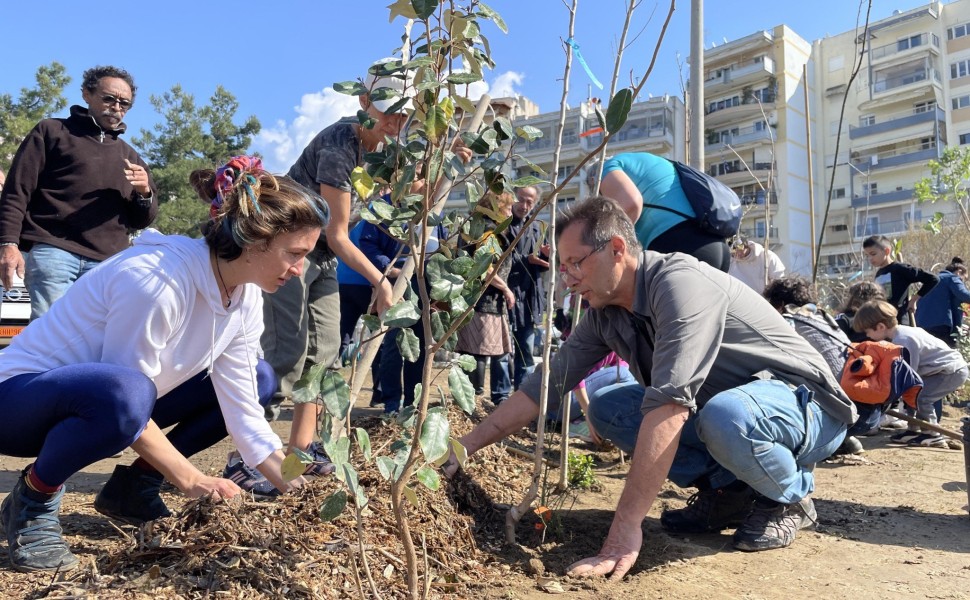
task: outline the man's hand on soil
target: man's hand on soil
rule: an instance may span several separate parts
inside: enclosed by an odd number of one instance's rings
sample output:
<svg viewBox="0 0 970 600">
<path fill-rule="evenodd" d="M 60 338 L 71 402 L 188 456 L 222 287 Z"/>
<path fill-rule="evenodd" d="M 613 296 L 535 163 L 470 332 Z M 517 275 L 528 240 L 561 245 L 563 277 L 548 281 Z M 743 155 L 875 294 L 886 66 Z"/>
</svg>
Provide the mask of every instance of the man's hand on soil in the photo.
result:
<svg viewBox="0 0 970 600">
<path fill-rule="evenodd" d="M 637 559 L 642 543 L 642 531 L 639 526 L 625 528 L 617 527 L 615 522 L 601 550 L 596 556 L 584 559 L 570 565 L 566 575 L 573 577 L 587 577 L 613 575 L 609 578 L 614 581 L 621 579 L 630 569 Z"/>
</svg>

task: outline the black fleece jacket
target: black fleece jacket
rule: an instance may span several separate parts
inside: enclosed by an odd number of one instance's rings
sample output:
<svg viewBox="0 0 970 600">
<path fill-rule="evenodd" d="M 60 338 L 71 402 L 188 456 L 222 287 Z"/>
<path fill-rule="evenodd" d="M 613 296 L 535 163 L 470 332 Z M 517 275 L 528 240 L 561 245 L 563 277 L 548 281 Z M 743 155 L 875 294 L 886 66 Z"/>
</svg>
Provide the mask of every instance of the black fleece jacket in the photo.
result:
<svg viewBox="0 0 970 600">
<path fill-rule="evenodd" d="M 18 243 L 25 252 L 35 243 L 45 243 L 96 260 L 103 260 L 127 247 L 129 230 L 145 228 L 155 219 L 158 208 L 157 190 L 149 172 L 151 196 L 143 199 L 125 178 L 125 159 L 148 168 L 133 148 L 118 137 L 125 131 L 125 125 L 114 131 L 103 131 L 85 107 L 71 106 L 71 117 L 43 120 L 29 133 L 17 151 L 0 198 L 0 242 Z"/>
</svg>

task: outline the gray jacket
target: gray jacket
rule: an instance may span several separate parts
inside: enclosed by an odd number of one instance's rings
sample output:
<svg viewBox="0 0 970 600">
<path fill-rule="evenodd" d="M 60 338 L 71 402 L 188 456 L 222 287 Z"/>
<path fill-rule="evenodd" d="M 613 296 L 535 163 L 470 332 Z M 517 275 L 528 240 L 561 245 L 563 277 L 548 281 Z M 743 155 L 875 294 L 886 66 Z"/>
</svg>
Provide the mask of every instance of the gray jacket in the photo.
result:
<svg viewBox="0 0 970 600">
<path fill-rule="evenodd" d="M 804 385 L 814 393 L 815 400 L 828 414 L 850 425 L 856 418 L 855 407 L 841 389 L 822 356 L 803 339 L 766 300 L 738 280 L 685 254 L 664 254 L 644 250 L 637 269 L 633 313 L 616 306 L 589 310 L 551 362 L 549 404 L 554 406 L 587 375 L 592 367 L 612 350 L 629 363 L 632 374 L 645 388 L 642 408 L 644 412 L 670 402 L 696 410 L 717 393 L 748 383 L 765 372 L 794 386 Z M 537 371 L 523 383 L 522 391 L 533 400 L 539 397 L 541 377 Z"/>
</svg>

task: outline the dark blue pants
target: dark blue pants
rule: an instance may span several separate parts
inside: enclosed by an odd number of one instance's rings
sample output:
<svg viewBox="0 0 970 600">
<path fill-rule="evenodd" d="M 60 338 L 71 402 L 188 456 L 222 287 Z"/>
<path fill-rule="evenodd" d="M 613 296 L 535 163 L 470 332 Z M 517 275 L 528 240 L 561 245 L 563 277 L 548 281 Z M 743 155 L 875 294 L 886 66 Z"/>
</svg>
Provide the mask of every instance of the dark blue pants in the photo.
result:
<svg viewBox="0 0 970 600">
<path fill-rule="evenodd" d="M 60 367 L 46 372 L 20 375 L 0 383 L 0 454 L 23 457 L 35 457 L 34 470 L 42 482 L 56 487 L 88 465 L 123 450 L 134 442 L 151 418 L 161 428 L 174 427 L 166 436 L 181 454 L 188 457 L 208 448 L 227 436 L 225 424 L 211 381 L 205 372 L 198 374 L 161 398 L 157 398 L 156 386 L 147 376 L 132 368 L 100 363 L 84 363 Z M 256 367 L 259 402 L 266 406 L 276 390 L 277 380 L 270 364 L 260 359 Z"/>
<path fill-rule="evenodd" d="M 408 362 L 402 357 L 396 340 L 401 330 L 393 329 L 386 334 L 381 346 L 379 376 L 381 394 L 384 401 L 384 413 L 398 412 L 402 406 L 410 406 L 414 404 L 415 398 L 414 391 L 417 384 L 422 382 L 422 377 L 425 358 L 423 328 L 423 324 L 419 322 L 411 328 L 419 340 L 420 353 L 416 362 Z"/>
<path fill-rule="evenodd" d="M 514 389 L 519 389 L 526 376 L 534 370 L 535 364 L 534 358 L 535 336 L 535 328 L 532 322 L 515 327 L 512 332 L 514 341 L 513 356 L 512 381 Z"/>
</svg>

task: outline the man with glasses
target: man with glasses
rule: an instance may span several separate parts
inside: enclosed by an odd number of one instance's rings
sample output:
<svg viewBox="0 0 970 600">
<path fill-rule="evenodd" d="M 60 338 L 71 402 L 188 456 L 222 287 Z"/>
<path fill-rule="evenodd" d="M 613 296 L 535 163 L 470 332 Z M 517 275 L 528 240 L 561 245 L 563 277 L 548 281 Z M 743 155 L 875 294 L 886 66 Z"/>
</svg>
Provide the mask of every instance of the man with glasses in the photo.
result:
<svg viewBox="0 0 970 600">
<path fill-rule="evenodd" d="M 129 72 L 112 66 L 99 66 L 84 71 L 81 92 L 87 107 L 71 106 L 69 118 L 44 119 L 28 134 L 16 153 L 0 198 L 0 283 L 10 289 L 15 274 L 23 277 L 31 298 L 31 320 L 40 317 L 79 277 L 105 259 L 129 246 L 129 231 L 147 227 L 155 218 L 158 208 L 156 189 L 145 163 L 133 148 L 119 138 L 127 130 L 123 119 L 133 103 L 136 87 Z"/>
<path fill-rule="evenodd" d="M 812 526 L 817 518 L 812 501 L 814 463 L 828 457 L 842 443 L 848 425 L 855 420 L 855 411 L 823 359 L 766 301 L 738 280 L 690 256 L 642 251 L 630 219 L 613 199 L 595 197 L 560 216 L 557 229 L 562 282 L 589 303 L 589 309 L 551 363 L 549 400 L 552 407 L 612 350 L 628 363 L 637 383 L 606 386 L 590 396 L 590 419 L 598 434 L 632 455 L 631 467 L 605 543 L 597 556 L 578 561 L 569 568 L 570 576 L 623 575 L 633 566 L 643 541 L 642 523 L 667 478 L 679 486 L 699 488 L 685 508 L 663 511 L 659 521 L 668 532 L 698 534 L 736 527 L 732 546 L 749 552 L 790 546 L 798 529 Z M 461 441 L 470 454 L 519 430 L 539 415 L 540 374 L 536 374 Z M 459 469 L 453 455 L 442 469 L 450 477 Z"/>
</svg>

